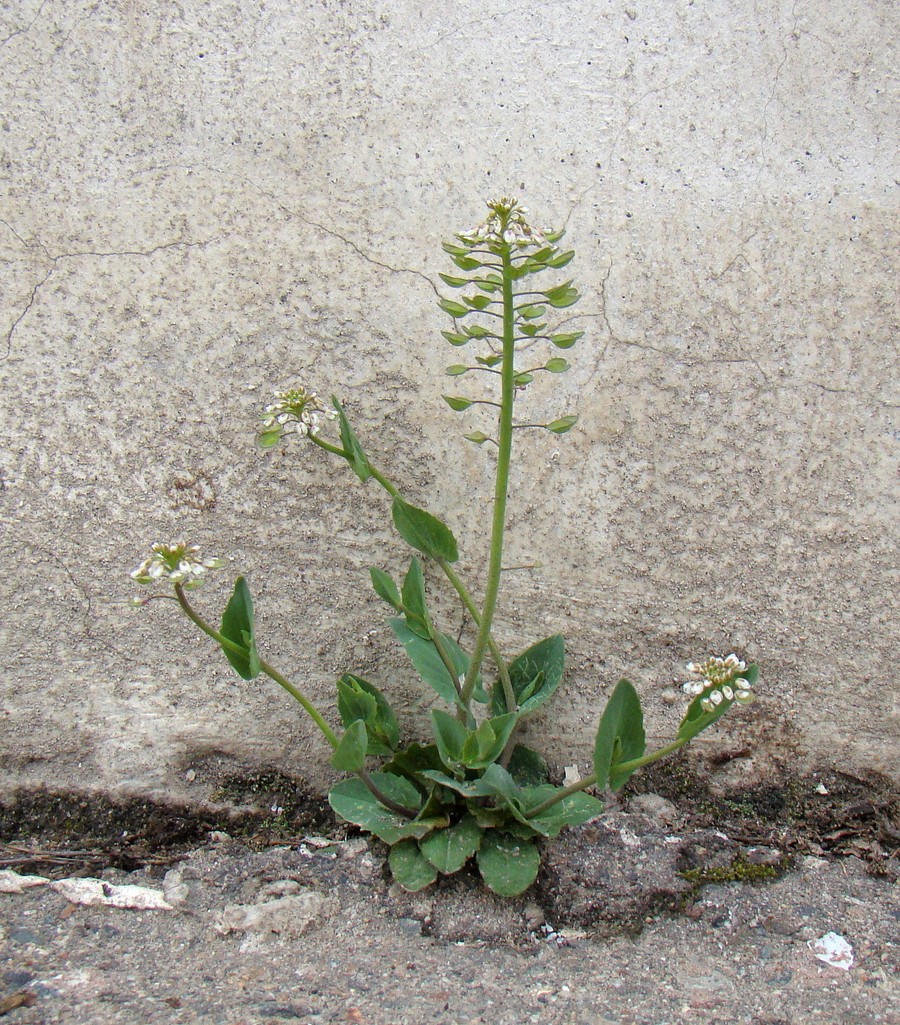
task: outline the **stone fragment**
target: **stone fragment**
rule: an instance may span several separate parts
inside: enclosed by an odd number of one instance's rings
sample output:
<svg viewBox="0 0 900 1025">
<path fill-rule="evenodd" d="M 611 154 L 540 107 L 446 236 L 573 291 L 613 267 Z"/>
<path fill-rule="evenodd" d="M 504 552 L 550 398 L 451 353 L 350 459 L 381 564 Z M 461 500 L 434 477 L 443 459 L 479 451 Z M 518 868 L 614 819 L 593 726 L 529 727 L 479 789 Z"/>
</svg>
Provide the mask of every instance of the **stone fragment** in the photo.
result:
<svg viewBox="0 0 900 1025">
<path fill-rule="evenodd" d="M 306 930 L 327 916 L 328 903 L 322 895 L 308 889 L 302 892 L 255 904 L 228 905 L 215 924 L 216 931 L 223 935 L 231 933 L 252 933 L 264 938 L 276 936 L 282 939 L 295 939 L 302 935 Z"/>
<path fill-rule="evenodd" d="M 98 905 L 137 910 L 175 910 L 166 900 L 162 891 L 134 885 L 115 885 L 95 878 L 69 878 L 51 882 L 49 887 L 73 903 L 85 905 Z"/>
</svg>

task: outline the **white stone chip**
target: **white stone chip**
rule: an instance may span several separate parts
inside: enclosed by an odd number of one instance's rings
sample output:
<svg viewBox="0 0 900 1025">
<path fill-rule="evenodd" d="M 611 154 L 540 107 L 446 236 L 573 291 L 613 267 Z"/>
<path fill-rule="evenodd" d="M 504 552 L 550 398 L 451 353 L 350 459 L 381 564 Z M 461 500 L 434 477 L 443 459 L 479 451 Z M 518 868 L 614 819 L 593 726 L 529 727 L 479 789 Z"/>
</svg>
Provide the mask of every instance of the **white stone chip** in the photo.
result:
<svg viewBox="0 0 900 1025">
<path fill-rule="evenodd" d="M 849 971 L 854 962 L 854 956 L 852 948 L 848 941 L 840 935 L 830 931 L 818 939 L 809 941 L 808 945 L 818 959 L 834 967 Z"/>
<path fill-rule="evenodd" d="M 49 880 L 45 877 L 30 875 L 21 875 L 11 870 L 0 870 L 0 893 L 21 893 L 29 888 L 48 884 Z"/>
<path fill-rule="evenodd" d="M 60 894 L 73 903 L 84 905 L 97 905 L 136 910 L 175 910 L 166 900 L 162 891 L 134 885 L 114 885 L 98 879 L 88 878 L 70 878 L 50 882 L 51 889 Z"/>
</svg>

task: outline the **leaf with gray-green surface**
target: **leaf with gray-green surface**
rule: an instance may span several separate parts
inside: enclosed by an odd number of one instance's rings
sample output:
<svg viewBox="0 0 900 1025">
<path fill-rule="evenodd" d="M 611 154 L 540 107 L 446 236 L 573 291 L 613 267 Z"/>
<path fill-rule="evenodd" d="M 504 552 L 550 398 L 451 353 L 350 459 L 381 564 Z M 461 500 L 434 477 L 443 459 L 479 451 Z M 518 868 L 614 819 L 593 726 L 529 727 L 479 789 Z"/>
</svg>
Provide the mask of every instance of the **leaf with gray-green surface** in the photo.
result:
<svg viewBox="0 0 900 1025">
<path fill-rule="evenodd" d="M 434 882 L 438 874 L 438 869 L 424 856 L 415 840 L 409 839 L 393 845 L 389 853 L 388 862 L 394 879 L 402 888 L 410 892 L 418 892 Z"/>
<path fill-rule="evenodd" d="M 236 580 L 233 592 L 222 617 L 220 631 L 223 637 L 245 650 L 240 654 L 223 645 L 222 649 L 229 662 L 238 674 L 245 680 L 253 679 L 260 674 L 260 662 L 256 647 L 254 610 L 249 588 L 244 577 L 240 576 Z"/>
<path fill-rule="evenodd" d="M 643 757 L 646 744 L 640 700 L 634 687 L 629 681 L 622 679 L 616 686 L 601 716 L 595 740 L 593 764 L 597 788 L 602 791 L 607 786 L 617 791 L 627 780 L 634 770 L 626 772 L 616 771 L 616 765 Z"/>
<path fill-rule="evenodd" d="M 433 866 L 444 874 L 452 874 L 458 871 L 479 848 L 483 834 L 472 816 L 464 815 L 458 822 L 445 829 L 436 830 L 421 841 L 419 845 L 422 853 Z"/>
<path fill-rule="evenodd" d="M 329 792 L 329 804 L 339 817 L 372 833 L 389 845 L 406 838 L 419 838 L 426 835 L 436 824 L 435 820 L 414 821 L 390 810 L 380 803 L 359 777 L 340 781 Z M 389 773 L 371 773 L 371 781 L 390 799 L 405 807 L 416 810 L 421 806 L 421 796 L 415 786 L 406 778 Z"/>
<path fill-rule="evenodd" d="M 486 885 L 494 892 L 501 896 L 515 896 L 523 892 L 535 881 L 540 865 L 540 855 L 533 842 L 515 837 L 497 830 L 492 830 L 484 834 L 477 856 L 479 870 Z"/>
<path fill-rule="evenodd" d="M 458 559 L 458 548 L 454 535 L 442 521 L 427 511 L 411 505 L 397 495 L 392 501 L 392 518 L 397 529 L 403 539 L 415 549 L 432 558 L 455 563 Z"/>
</svg>

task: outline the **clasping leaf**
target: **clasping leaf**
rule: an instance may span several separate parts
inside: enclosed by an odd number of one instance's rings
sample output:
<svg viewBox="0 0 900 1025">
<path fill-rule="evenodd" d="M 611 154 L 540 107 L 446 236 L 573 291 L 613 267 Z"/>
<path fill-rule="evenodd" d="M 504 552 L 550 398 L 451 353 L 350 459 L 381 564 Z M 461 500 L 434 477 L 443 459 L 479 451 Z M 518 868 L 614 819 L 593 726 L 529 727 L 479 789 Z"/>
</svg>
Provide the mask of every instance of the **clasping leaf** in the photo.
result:
<svg viewBox="0 0 900 1025">
<path fill-rule="evenodd" d="M 260 674 L 260 662 L 256 648 L 253 604 L 248 586 L 244 577 L 240 576 L 236 580 L 234 590 L 223 614 L 220 631 L 225 638 L 244 649 L 244 653 L 238 653 L 224 646 L 223 651 L 230 664 L 243 679 L 248 680 L 253 679 Z"/>
</svg>

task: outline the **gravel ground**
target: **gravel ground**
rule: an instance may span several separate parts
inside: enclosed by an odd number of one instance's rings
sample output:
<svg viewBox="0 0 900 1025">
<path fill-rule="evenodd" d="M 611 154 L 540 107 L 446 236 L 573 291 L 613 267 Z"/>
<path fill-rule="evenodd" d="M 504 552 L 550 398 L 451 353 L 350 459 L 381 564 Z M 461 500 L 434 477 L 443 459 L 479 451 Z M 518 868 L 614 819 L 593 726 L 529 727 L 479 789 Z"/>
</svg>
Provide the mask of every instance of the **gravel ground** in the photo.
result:
<svg viewBox="0 0 900 1025">
<path fill-rule="evenodd" d="M 383 1025 L 669 1025 L 900 1025 L 900 897 L 896 883 L 866 874 L 864 863 L 852 857 L 829 861 L 808 856 L 774 882 L 713 884 L 694 889 L 663 913 L 643 906 L 627 931 L 560 925 L 546 908 L 563 917 L 560 890 L 547 886 L 515 902 L 493 899 L 462 875 L 423 895 L 406 895 L 386 881 L 380 850 L 357 838 L 258 851 L 219 835 L 168 869 L 103 870 L 100 884 L 44 884 L 0 894 L 1 1013 L 13 1025 L 276 1025 L 283 1023 Z M 148 895 L 117 888 L 124 884 L 153 890 L 171 909 L 150 910 L 78 903 L 79 898 L 136 904 Z M 828 935 L 853 958 L 838 966 L 818 958 L 815 943 Z M 15 874 L 4 873 L 6 891 L 18 888 Z"/>
</svg>

